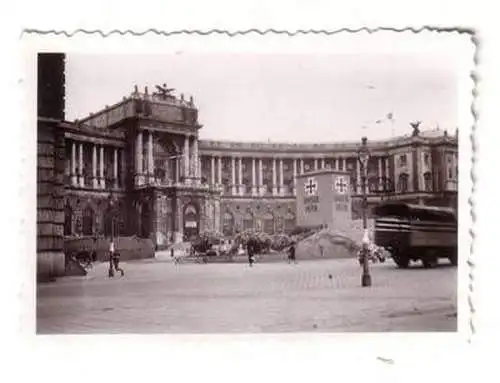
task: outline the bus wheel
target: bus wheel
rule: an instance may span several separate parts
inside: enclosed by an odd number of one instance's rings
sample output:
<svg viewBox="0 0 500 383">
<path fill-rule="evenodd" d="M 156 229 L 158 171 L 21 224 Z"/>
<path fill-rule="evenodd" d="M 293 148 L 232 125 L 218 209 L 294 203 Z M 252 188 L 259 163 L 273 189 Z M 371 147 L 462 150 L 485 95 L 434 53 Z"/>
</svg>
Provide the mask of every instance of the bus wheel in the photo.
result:
<svg viewBox="0 0 500 383">
<path fill-rule="evenodd" d="M 394 254 L 393 257 L 393 259 L 396 264 L 399 268 L 408 268 L 409 264 L 409 258 L 405 256 L 403 256 L 399 254 Z"/>
<path fill-rule="evenodd" d="M 426 268 L 434 268 L 437 266 L 438 262 L 437 256 L 432 252 L 430 252 L 426 254 L 425 253 L 422 259 L 422 263 L 425 269 Z"/>
</svg>

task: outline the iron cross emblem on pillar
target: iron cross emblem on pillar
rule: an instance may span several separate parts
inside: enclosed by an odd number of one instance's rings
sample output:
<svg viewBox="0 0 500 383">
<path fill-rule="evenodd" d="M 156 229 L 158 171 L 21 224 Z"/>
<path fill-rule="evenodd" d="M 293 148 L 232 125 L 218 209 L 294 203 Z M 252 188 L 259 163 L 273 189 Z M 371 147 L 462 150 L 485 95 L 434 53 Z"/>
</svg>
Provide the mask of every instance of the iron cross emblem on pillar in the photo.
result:
<svg viewBox="0 0 500 383">
<path fill-rule="evenodd" d="M 312 178 L 308 178 L 308 179 L 305 185 L 305 190 L 306 194 L 310 196 L 316 194 L 317 188 L 317 182 Z"/>
<path fill-rule="evenodd" d="M 335 189 L 339 194 L 344 194 L 346 193 L 348 189 L 348 185 L 345 179 L 345 177 L 341 176 L 337 177 L 336 176 Z"/>
</svg>

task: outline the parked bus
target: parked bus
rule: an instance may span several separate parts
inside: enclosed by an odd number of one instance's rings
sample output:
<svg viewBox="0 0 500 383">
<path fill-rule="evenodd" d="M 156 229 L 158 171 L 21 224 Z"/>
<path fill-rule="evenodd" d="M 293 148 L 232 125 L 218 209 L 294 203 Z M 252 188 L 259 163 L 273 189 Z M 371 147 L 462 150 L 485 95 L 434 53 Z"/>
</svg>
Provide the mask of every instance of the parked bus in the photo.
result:
<svg viewBox="0 0 500 383">
<path fill-rule="evenodd" d="M 458 239 L 457 230 L 457 216 L 455 210 L 448 208 L 416 205 L 392 201 L 394 202 L 384 202 L 374 208 L 375 219 L 375 226 L 374 239 L 376 244 L 385 248 L 390 252 L 395 263 L 401 268 L 408 268 L 410 261 L 420 260 L 426 268 L 436 267 L 439 258 L 448 258 L 452 264 L 456 266 L 458 257 L 457 246 Z"/>
</svg>

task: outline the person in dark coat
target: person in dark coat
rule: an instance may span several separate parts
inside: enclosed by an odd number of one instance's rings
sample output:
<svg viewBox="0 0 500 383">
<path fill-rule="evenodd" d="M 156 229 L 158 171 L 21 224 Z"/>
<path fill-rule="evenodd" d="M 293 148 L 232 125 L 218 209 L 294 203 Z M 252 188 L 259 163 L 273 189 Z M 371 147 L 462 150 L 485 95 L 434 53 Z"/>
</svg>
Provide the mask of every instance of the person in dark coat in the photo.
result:
<svg viewBox="0 0 500 383">
<path fill-rule="evenodd" d="M 253 241 L 249 240 L 247 244 L 247 250 L 248 256 L 249 266 L 252 267 L 255 260 L 254 255 L 255 252 L 254 247 Z"/>
<path fill-rule="evenodd" d="M 120 257 L 120 253 L 115 251 L 115 245 L 113 241 L 111 241 L 110 244 L 110 252 L 109 250 L 110 256 L 110 266 L 108 274 L 109 278 L 114 276 L 114 272 L 115 270 L 120 272 L 122 277 L 123 275 L 124 277 L 124 271 L 123 269 L 119 267 Z"/>
<path fill-rule="evenodd" d="M 289 247 L 288 254 L 288 262 L 290 263 L 292 262 L 297 263 L 296 260 L 296 246 L 295 242 L 292 242 L 291 246 Z"/>
</svg>

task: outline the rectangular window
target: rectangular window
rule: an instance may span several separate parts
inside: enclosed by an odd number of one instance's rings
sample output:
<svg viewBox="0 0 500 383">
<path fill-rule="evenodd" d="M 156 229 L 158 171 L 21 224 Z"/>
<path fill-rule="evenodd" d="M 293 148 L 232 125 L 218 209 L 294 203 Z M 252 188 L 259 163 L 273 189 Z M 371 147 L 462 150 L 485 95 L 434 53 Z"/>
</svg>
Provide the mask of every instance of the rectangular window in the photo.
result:
<svg viewBox="0 0 500 383">
<path fill-rule="evenodd" d="M 407 158 L 406 154 L 404 154 L 399 156 L 399 165 L 400 167 L 404 167 L 407 166 Z"/>
</svg>

